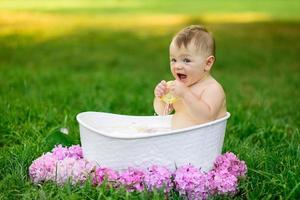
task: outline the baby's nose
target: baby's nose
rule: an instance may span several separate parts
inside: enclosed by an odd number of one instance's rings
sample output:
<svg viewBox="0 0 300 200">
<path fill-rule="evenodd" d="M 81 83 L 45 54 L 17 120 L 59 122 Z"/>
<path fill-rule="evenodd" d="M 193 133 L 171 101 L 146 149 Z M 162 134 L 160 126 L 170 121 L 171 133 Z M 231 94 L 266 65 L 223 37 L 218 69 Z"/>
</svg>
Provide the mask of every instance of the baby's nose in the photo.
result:
<svg viewBox="0 0 300 200">
<path fill-rule="evenodd" d="M 181 63 L 176 63 L 175 68 L 178 69 L 182 69 L 183 68 Z"/>
</svg>

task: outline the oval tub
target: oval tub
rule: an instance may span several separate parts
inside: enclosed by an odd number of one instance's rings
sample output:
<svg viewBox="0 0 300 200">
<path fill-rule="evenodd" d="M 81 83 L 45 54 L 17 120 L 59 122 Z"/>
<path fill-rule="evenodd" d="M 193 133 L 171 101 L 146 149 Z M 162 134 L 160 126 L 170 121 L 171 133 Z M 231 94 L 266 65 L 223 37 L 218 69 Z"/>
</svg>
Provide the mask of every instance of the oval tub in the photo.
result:
<svg viewBox="0 0 300 200">
<path fill-rule="evenodd" d="M 199 167 L 206 172 L 211 169 L 217 156 L 221 154 L 225 133 L 227 119 L 231 116 L 228 112 L 225 117 L 211 122 L 187 128 L 175 130 L 170 129 L 172 115 L 164 116 L 133 116 L 99 112 L 84 112 L 77 115 L 77 120 L 79 123 L 81 144 L 84 156 L 87 160 L 96 161 L 99 165 L 111 168 L 117 170 L 123 170 L 132 167 L 145 168 L 153 164 L 166 166 L 173 171 L 178 166 L 184 165 L 190 163 L 195 166 Z M 159 132 L 149 133 L 152 129 L 159 129 Z M 148 132 L 141 132 L 141 130 L 148 131 Z"/>
</svg>

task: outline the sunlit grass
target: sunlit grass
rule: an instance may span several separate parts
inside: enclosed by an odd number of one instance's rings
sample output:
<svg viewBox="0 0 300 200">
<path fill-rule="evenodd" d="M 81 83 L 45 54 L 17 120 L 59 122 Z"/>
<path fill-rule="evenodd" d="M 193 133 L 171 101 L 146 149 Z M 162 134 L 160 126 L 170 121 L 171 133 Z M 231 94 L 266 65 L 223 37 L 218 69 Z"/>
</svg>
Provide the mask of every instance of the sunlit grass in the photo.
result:
<svg viewBox="0 0 300 200">
<path fill-rule="evenodd" d="M 163 14 L 167 13 L 172 14 L 179 14 L 200 15 L 205 14 L 246 12 L 259 13 L 265 13 L 272 16 L 272 18 L 289 20 L 300 19 L 299 12 L 300 5 L 298 0 L 291 0 L 287 1 L 283 0 L 263 0 L 259 1 L 245 0 L 241 1 L 237 0 L 229 0 L 231 1 L 223 0 L 216 1 L 206 0 L 199 1 L 193 0 L 186 1 L 178 0 L 166 0 L 162 1 L 158 0 L 145 1 L 135 0 L 107 0 L 103 1 L 93 0 L 53 0 L 49 1 L 37 0 L 30 0 L 26 1 L 20 0 L 0 0 L 0 10 L 23 11 L 45 12 L 68 13 L 75 13 L 118 14 L 128 14 L 145 13 L 149 14 L 153 13 L 158 14 Z"/>
<path fill-rule="evenodd" d="M 206 23 L 218 23 L 216 24 L 225 23 L 241 23 L 245 24 L 246 23 L 263 22 L 267 22 L 272 21 L 274 20 L 270 14 L 264 13 L 247 12 L 243 13 L 224 13 L 208 14 L 200 16 L 200 20 Z"/>
<path fill-rule="evenodd" d="M 190 21 L 198 21 L 207 24 L 234 23 L 248 23 L 272 21 L 272 17 L 266 14 L 250 13 L 244 13 L 236 14 L 230 13 L 210 14 L 206 14 L 199 16 L 194 16 L 175 14 L 123 14 L 117 15 L 101 14 L 87 15 L 89 14 L 73 15 L 44 13 L 21 12 L 0 12 L 0 23 L 1 27 L 0 32 L 2 36 L 13 34 L 37 35 L 35 38 L 39 40 L 44 40 L 53 37 L 58 37 L 59 35 L 68 34 L 74 30 L 82 28 L 95 27 L 102 29 L 119 30 L 131 31 L 139 34 L 143 34 L 151 32 L 151 34 L 164 34 L 172 28 L 177 27 Z"/>
<path fill-rule="evenodd" d="M 140 1 L 128 0 L 121 0 L 123 1 L 117 0 L 100 1 L 90 0 L 53 0 L 49 1 L 37 0 L 29 0 L 25 1 L 21 0 L 16 0 L 12 1 L 8 0 L 1 0 L 0 3 L 1 5 L 1 9 L 10 10 L 15 10 L 13 9 L 19 10 L 34 9 L 43 11 L 44 10 L 72 9 L 76 9 L 76 8 L 80 9 L 97 8 L 101 9 L 102 8 L 139 8 L 146 4 Z"/>
</svg>

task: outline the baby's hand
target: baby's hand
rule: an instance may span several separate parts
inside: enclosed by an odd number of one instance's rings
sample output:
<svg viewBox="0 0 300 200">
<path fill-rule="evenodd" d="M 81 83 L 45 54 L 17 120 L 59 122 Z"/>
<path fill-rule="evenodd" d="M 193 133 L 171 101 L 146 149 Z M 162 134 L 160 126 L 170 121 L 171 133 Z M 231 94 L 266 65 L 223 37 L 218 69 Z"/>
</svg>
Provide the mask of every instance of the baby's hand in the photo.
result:
<svg viewBox="0 0 300 200">
<path fill-rule="evenodd" d="M 154 93 L 156 97 L 160 98 L 165 95 L 168 91 L 167 84 L 165 80 L 162 80 L 155 88 Z"/>
<path fill-rule="evenodd" d="M 175 96 L 182 97 L 187 89 L 187 86 L 186 86 L 181 82 L 177 80 L 174 80 L 174 82 L 173 80 L 169 86 L 169 89 L 171 93 Z"/>
</svg>

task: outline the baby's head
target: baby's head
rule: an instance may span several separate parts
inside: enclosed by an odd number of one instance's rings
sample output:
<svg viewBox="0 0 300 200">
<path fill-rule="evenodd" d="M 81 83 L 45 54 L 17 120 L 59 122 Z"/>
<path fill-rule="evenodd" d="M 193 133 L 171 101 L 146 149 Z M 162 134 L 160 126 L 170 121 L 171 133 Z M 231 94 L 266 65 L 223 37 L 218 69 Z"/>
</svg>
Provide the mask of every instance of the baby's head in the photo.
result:
<svg viewBox="0 0 300 200">
<path fill-rule="evenodd" d="M 211 68 L 215 60 L 215 44 L 213 36 L 202 26 L 196 25 L 192 25 L 183 29 L 176 34 L 173 38 L 170 45 L 170 59 L 171 71 L 174 77 L 188 86 L 192 85 L 208 75 Z"/>
</svg>

